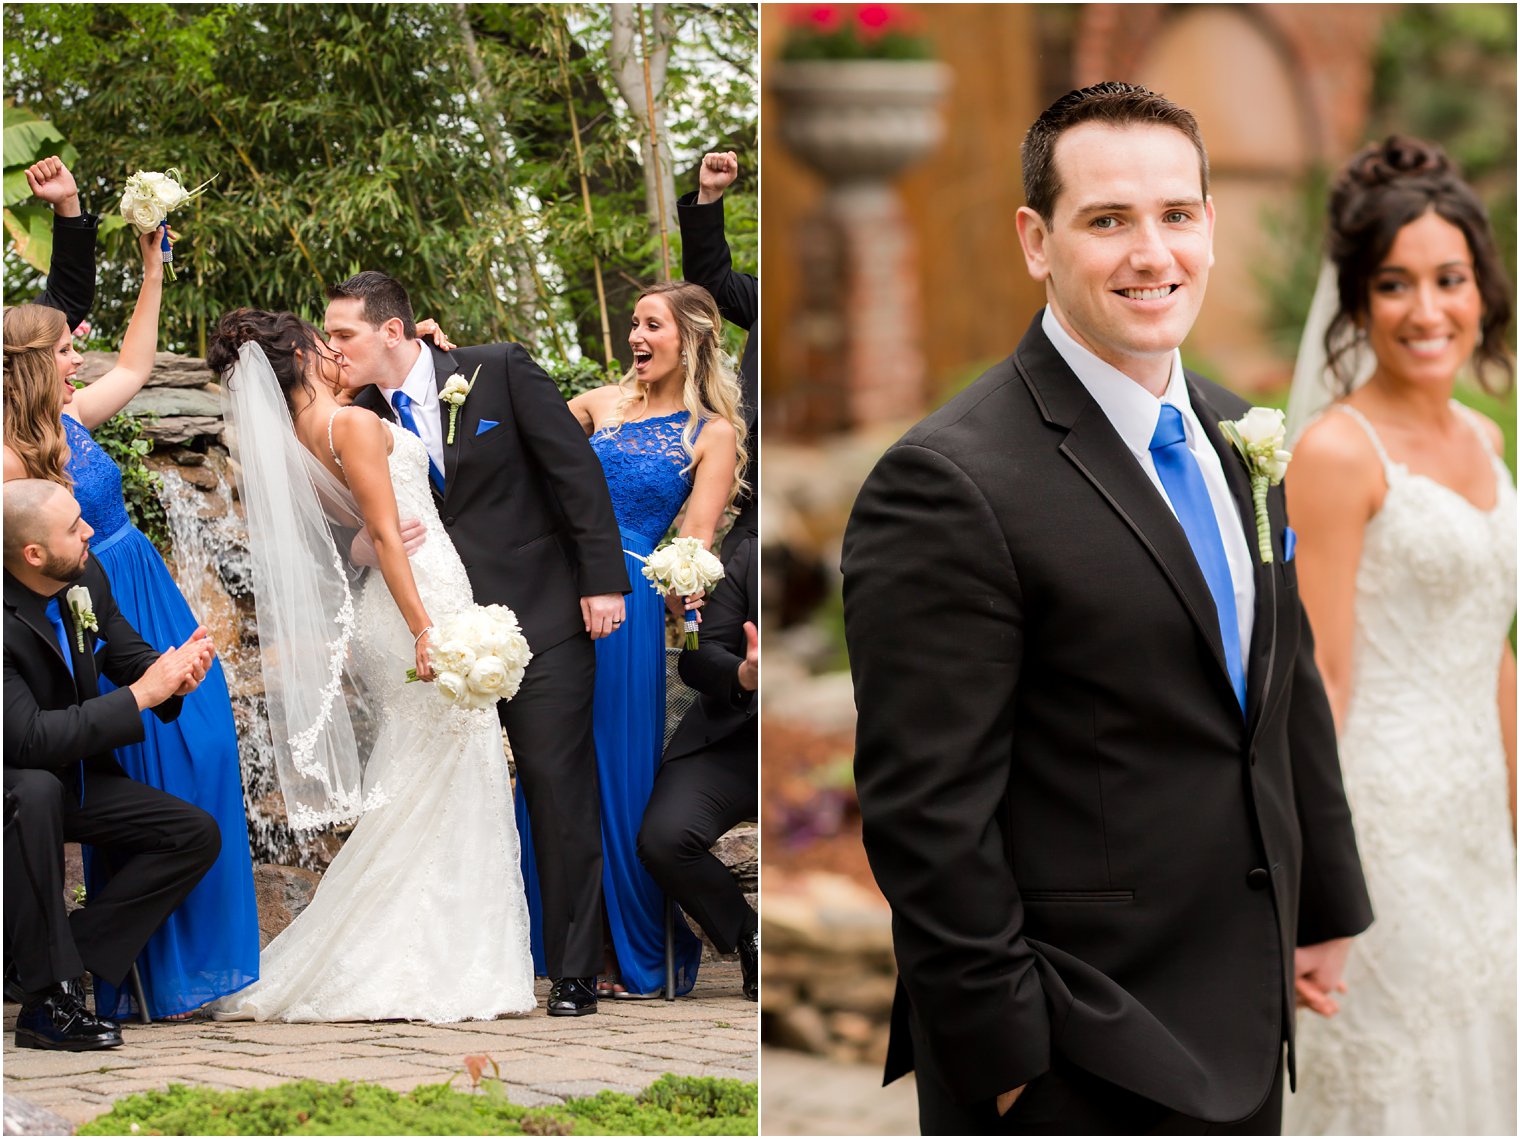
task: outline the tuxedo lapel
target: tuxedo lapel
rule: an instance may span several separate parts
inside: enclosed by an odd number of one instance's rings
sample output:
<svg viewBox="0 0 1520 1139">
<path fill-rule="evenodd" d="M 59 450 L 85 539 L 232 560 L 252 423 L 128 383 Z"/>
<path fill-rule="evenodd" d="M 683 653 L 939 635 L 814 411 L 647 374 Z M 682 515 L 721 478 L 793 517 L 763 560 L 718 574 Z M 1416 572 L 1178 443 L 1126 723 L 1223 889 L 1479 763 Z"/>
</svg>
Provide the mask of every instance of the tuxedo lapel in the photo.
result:
<svg viewBox="0 0 1520 1139">
<path fill-rule="evenodd" d="M 1041 331 L 1037 321 L 1015 354 L 1015 364 L 1047 422 L 1068 432 L 1058 449 L 1095 488 L 1138 538 L 1178 596 L 1187 613 L 1209 645 L 1218 667 L 1220 679 L 1235 700 L 1225 661 L 1223 641 L 1211 593 L 1182 526 L 1095 401 Z"/>
<path fill-rule="evenodd" d="M 13 610 L 26 626 L 38 636 L 51 654 L 51 658 L 67 675 L 71 672 L 69 663 L 65 658 L 54 628 L 46 613 L 46 601 L 22 585 L 7 572 L 4 581 L 4 600 L 7 607 Z M 81 696 L 80 686 L 77 682 L 80 655 L 73 650 L 73 631 L 66 605 L 60 596 L 60 611 L 66 631 L 71 639 L 70 654 L 74 667 L 68 681 Z M 93 676 L 93 661 L 89 666 Z"/>
<path fill-rule="evenodd" d="M 459 410 L 454 441 L 449 443 L 449 405 L 440 399 L 439 408 L 441 435 L 445 460 L 445 498 L 454 485 L 461 445 L 466 434 L 465 423 L 468 400 Z M 429 341 L 422 342 L 432 354 L 436 389 L 440 394 L 450 377 L 462 371 L 458 362 L 451 353 L 441 351 Z"/>
<path fill-rule="evenodd" d="M 1251 643 L 1247 655 L 1247 721 L 1253 735 L 1271 693 L 1276 652 L 1276 577 L 1271 566 L 1263 563 L 1259 555 L 1254 506 L 1249 476 L 1239 454 L 1225 437 L 1219 426 L 1221 416 L 1190 378 L 1188 385 L 1192 406 L 1221 462 L 1246 540 L 1254 575 L 1254 614 Z"/>
</svg>

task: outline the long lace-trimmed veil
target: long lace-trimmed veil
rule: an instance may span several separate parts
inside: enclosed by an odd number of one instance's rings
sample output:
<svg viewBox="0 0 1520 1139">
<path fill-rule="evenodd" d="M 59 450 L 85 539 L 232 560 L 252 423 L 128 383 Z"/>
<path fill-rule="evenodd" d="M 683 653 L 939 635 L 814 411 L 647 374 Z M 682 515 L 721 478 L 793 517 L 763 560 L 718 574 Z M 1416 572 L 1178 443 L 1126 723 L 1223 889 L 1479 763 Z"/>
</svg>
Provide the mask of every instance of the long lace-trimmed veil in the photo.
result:
<svg viewBox="0 0 1520 1139">
<path fill-rule="evenodd" d="M 1302 335 L 1289 395 L 1286 416 L 1287 443 L 1291 449 L 1303 432 L 1337 397 L 1335 377 L 1331 371 L 1324 339 L 1339 307 L 1336 269 L 1327 257 L 1322 264 L 1311 306 Z M 1351 368 L 1353 390 L 1365 383 L 1372 373 L 1376 362 L 1365 344 L 1356 342 L 1354 331 L 1348 328 L 1340 341 L 1345 348 L 1343 358 Z"/>
<path fill-rule="evenodd" d="M 364 524 L 351 493 L 300 444 L 272 366 L 256 341 L 240 345 L 237 360 L 222 378 L 222 402 L 239 494 L 245 509 L 270 740 L 290 826 L 304 830 L 350 821 L 363 811 L 362 770 L 343 685 L 355 625 L 355 608 L 346 570 L 332 532 L 332 526 L 358 527 Z"/>
</svg>

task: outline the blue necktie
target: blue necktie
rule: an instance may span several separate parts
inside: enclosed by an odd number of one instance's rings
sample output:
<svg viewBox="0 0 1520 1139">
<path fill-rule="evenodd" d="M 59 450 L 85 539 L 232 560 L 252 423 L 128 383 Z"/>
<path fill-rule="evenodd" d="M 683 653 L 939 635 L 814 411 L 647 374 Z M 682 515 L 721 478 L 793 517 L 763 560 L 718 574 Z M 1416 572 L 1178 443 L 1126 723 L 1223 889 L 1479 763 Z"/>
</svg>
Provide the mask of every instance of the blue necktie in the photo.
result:
<svg viewBox="0 0 1520 1139">
<path fill-rule="evenodd" d="M 1229 676 L 1242 711 L 1245 707 L 1246 690 L 1233 583 L 1217 519 L 1198 464 L 1187 446 L 1185 428 L 1180 410 L 1173 405 L 1162 403 L 1160 417 L 1149 447 L 1158 475 L 1186 535 L 1215 603 Z"/>
<path fill-rule="evenodd" d="M 45 608 L 46 614 L 53 627 L 66 664 L 73 676 L 72 649 L 68 633 L 62 621 L 58 597 L 52 597 L 48 602 Z"/>
<path fill-rule="evenodd" d="M 421 434 L 411 409 L 413 400 L 403 391 L 398 390 L 393 393 L 392 402 L 401 426 L 421 438 Z M 440 495 L 444 494 L 444 481 L 442 473 L 429 454 L 429 470 L 431 481 Z"/>
</svg>

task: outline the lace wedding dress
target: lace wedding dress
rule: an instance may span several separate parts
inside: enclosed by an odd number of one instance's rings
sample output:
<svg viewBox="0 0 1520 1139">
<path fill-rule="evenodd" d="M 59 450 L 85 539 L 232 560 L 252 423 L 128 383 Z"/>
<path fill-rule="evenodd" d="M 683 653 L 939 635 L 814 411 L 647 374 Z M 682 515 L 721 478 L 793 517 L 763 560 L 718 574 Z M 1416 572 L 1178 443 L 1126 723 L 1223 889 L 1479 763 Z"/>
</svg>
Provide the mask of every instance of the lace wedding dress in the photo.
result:
<svg viewBox="0 0 1520 1139">
<path fill-rule="evenodd" d="M 1508 803 L 1506 763 L 1496 704 L 1500 659 L 1516 604 L 1516 520 L 1515 489 L 1501 460 L 1493 455 L 1498 501 L 1483 511 L 1450 489 L 1391 461 L 1366 418 L 1342 405 L 1365 428 L 1384 465 L 1388 489 L 1381 509 L 1368 524 L 1356 581 L 1352 695 L 1339 743 L 1342 770 L 1374 911 L 1375 923 L 1352 943 L 1340 1013 L 1327 1020 L 1302 1010 L 1298 1017 L 1298 1090 L 1285 1104 L 1284 1134 L 1516 1134 L 1515 852 Z"/>
<path fill-rule="evenodd" d="M 467 711 L 448 706 L 429 683 L 404 684 L 405 671 L 414 665 L 413 640 L 378 570 L 368 573 L 355 598 L 354 672 L 381 721 L 364 777 L 367 810 L 328 869 L 309 906 L 263 951 L 259 981 L 210 1007 L 217 1018 L 314 1022 L 398 1019 L 449 1022 L 530 1011 L 536 1003 L 512 792 L 495 709 Z M 473 603 L 467 574 L 439 519 L 428 481 L 428 455 L 420 438 L 390 423 L 394 443 L 389 466 L 400 516 L 423 519 L 428 537 L 410 561 L 419 593 L 434 622 Z"/>
</svg>

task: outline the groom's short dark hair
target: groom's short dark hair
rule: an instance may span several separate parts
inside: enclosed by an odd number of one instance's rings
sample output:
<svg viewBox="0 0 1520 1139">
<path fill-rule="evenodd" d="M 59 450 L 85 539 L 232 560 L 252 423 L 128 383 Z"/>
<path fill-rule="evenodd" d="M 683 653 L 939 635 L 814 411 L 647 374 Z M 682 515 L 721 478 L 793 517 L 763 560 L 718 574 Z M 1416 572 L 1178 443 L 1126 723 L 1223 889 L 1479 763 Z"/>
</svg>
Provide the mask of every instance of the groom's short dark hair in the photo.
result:
<svg viewBox="0 0 1520 1139">
<path fill-rule="evenodd" d="M 1021 147 L 1021 163 L 1026 204 L 1049 225 L 1053 217 L 1054 204 L 1062 188 L 1054 168 L 1054 149 L 1060 134 L 1082 123 L 1096 122 L 1112 126 L 1157 125 L 1175 128 L 1190 140 L 1198 153 L 1203 197 L 1208 195 L 1208 157 L 1193 113 L 1142 86 L 1112 80 L 1069 92 L 1044 111 L 1027 132 Z"/>
<path fill-rule="evenodd" d="M 366 322 L 377 328 L 393 317 L 402 320 L 403 334 L 408 338 L 414 338 L 416 334 L 415 318 L 408 294 L 402 284 L 382 271 L 363 271 L 338 284 L 328 287 L 326 295 L 329 300 L 354 299 L 361 301 L 361 315 Z"/>
</svg>

